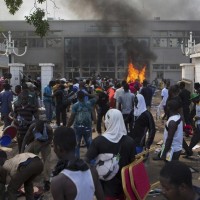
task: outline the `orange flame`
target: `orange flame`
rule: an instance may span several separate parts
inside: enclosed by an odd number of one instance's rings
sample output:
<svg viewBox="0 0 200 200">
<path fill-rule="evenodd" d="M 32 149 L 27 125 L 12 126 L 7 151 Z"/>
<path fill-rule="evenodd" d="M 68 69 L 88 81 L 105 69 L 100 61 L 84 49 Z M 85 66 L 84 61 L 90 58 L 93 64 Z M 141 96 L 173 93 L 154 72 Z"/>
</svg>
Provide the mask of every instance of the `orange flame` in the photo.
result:
<svg viewBox="0 0 200 200">
<path fill-rule="evenodd" d="M 129 63 L 128 73 L 127 80 L 128 84 L 129 82 L 133 82 L 137 79 L 139 79 L 139 82 L 142 83 L 145 78 L 146 68 L 146 66 L 143 67 L 142 70 L 140 70 L 136 69 L 134 65 L 131 63 Z"/>
</svg>

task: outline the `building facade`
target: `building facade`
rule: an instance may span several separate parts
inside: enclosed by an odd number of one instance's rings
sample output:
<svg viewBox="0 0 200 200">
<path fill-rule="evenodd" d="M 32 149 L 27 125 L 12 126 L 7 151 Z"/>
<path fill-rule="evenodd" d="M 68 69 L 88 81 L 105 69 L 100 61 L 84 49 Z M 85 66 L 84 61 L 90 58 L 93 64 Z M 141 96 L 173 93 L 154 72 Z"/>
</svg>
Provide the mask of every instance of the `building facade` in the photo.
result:
<svg viewBox="0 0 200 200">
<path fill-rule="evenodd" d="M 113 78 L 123 79 L 127 76 L 128 66 L 129 62 L 134 62 L 134 58 L 129 58 L 131 51 L 127 54 L 127 43 L 130 51 L 133 39 L 137 41 L 133 53 L 139 49 L 141 43 L 145 49 L 154 54 L 156 58 L 145 63 L 144 57 L 142 64 L 146 65 L 146 78 L 152 82 L 155 78 L 162 79 L 169 79 L 175 82 L 181 79 L 181 70 L 180 63 L 189 63 L 190 59 L 182 54 L 180 46 L 182 41 L 186 43 L 189 38 L 189 32 L 193 31 L 193 37 L 196 41 L 196 43 L 200 43 L 200 21 L 167 21 L 157 20 L 142 22 L 124 22 L 80 21 L 54 20 L 50 22 L 50 30 L 44 38 L 41 38 L 34 33 L 34 28 L 24 21 L 0 21 L 0 26 L 6 36 L 8 30 L 12 31 L 12 37 L 19 52 L 24 50 L 25 42 L 28 46 L 27 53 L 21 57 L 14 56 L 14 63 L 25 63 L 24 72 L 26 75 L 30 75 L 34 78 L 40 75 L 40 70 L 39 63 L 52 63 L 55 65 L 54 70 L 54 77 L 59 78 L 64 77 L 68 78 L 81 77 L 90 77 L 96 75 Z M 0 35 L 0 43 L 5 39 Z M 140 54 L 135 54 L 137 60 Z M 143 55 L 148 55 L 148 51 L 147 53 Z"/>
</svg>

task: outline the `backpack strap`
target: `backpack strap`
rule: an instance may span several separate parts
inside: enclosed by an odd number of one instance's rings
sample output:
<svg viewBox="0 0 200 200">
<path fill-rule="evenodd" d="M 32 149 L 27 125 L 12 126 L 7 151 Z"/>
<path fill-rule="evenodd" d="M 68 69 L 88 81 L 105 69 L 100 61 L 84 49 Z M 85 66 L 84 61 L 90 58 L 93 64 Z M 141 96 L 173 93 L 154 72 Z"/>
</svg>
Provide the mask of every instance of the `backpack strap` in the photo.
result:
<svg viewBox="0 0 200 200">
<path fill-rule="evenodd" d="M 180 115 L 180 119 L 176 121 L 176 122 L 177 128 L 178 126 L 182 120 L 182 119 Z M 166 124 L 165 127 L 168 132 L 168 128 Z"/>
<path fill-rule="evenodd" d="M 181 116 L 180 115 L 180 119 L 176 121 L 177 127 L 179 125 L 182 120 Z"/>
</svg>

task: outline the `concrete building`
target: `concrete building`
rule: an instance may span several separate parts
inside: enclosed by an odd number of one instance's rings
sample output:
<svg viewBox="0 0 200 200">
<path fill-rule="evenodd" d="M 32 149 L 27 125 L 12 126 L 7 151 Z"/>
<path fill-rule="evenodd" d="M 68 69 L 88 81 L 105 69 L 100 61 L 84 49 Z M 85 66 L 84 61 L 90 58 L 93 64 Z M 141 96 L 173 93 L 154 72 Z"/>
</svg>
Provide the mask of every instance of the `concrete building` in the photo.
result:
<svg viewBox="0 0 200 200">
<path fill-rule="evenodd" d="M 183 55 L 180 48 L 180 43 L 188 40 L 190 31 L 193 31 L 193 37 L 196 41 L 196 43 L 200 43 L 200 21 L 167 21 L 157 20 L 142 22 L 132 22 L 134 23 L 124 22 L 80 21 L 68 21 L 61 20 L 57 21 L 50 21 L 50 30 L 44 38 L 41 38 L 34 33 L 34 28 L 24 21 L 0 21 L 0 26 L 5 35 L 10 29 L 13 38 L 19 51 L 24 51 L 24 44 L 27 43 L 28 47 L 27 53 L 21 57 L 14 56 L 15 63 L 25 63 L 24 72 L 34 78 L 40 75 L 40 68 L 39 63 L 54 63 L 54 78 L 64 77 L 69 78 L 80 77 L 88 77 L 99 74 L 104 77 L 107 76 L 113 78 L 123 79 L 127 74 L 128 64 L 130 60 L 134 63 L 133 59 L 129 58 L 127 51 L 127 43 L 130 49 L 133 44 L 133 39 L 138 42 L 132 53 L 134 54 L 137 49 L 140 49 L 140 43 L 148 51 L 146 55 L 151 51 L 156 55 L 156 59 L 145 63 L 146 59 L 142 58 L 142 63 L 147 65 L 146 78 L 151 81 L 157 78 L 170 79 L 173 83 L 181 79 L 181 68 L 180 63 L 190 63 L 190 58 Z M 4 37 L 0 36 L 0 43 Z M 138 60 L 138 54 L 135 54 L 136 58 Z"/>
</svg>

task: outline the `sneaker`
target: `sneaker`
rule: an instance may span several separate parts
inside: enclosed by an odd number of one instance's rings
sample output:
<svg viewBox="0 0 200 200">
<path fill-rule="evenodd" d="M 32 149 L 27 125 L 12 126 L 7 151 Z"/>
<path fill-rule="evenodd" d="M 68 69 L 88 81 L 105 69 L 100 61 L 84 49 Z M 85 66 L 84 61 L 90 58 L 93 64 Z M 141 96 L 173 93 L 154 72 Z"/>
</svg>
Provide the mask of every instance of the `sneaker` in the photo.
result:
<svg viewBox="0 0 200 200">
<path fill-rule="evenodd" d="M 189 151 L 187 152 L 183 152 L 186 154 L 181 154 L 186 156 L 183 156 L 183 158 L 187 158 L 193 155 L 193 151 Z"/>
<path fill-rule="evenodd" d="M 44 181 L 44 189 L 43 187 L 44 191 L 49 191 L 50 189 L 50 181 Z"/>
</svg>

